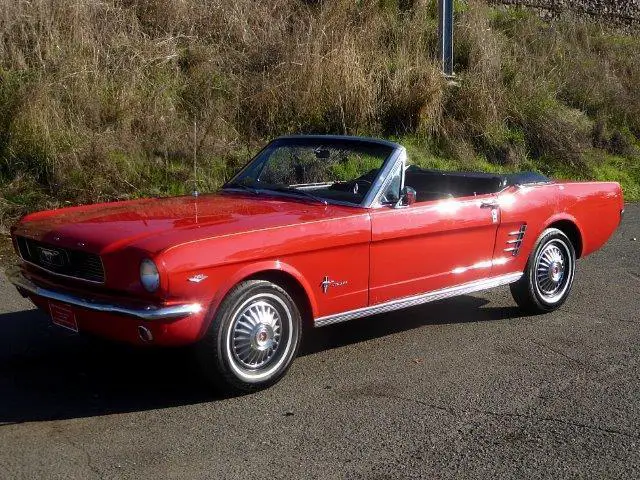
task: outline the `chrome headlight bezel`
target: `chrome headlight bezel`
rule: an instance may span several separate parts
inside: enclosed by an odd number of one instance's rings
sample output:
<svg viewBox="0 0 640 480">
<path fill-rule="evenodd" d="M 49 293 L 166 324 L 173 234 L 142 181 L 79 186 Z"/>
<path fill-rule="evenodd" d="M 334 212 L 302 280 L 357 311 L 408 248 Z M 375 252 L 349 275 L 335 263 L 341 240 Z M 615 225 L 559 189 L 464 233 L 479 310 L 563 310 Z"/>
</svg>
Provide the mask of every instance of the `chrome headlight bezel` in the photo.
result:
<svg viewBox="0 0 640 480">
<path fill-rule="evenodd" d="M 152 293 L 158 290 L 160 283 L 160 276 L 159 271 L 155 263 L 150 259 L 143 259 L 140 264 L 140 281 L 143 287 L 147 292 Z"/>
</svg>

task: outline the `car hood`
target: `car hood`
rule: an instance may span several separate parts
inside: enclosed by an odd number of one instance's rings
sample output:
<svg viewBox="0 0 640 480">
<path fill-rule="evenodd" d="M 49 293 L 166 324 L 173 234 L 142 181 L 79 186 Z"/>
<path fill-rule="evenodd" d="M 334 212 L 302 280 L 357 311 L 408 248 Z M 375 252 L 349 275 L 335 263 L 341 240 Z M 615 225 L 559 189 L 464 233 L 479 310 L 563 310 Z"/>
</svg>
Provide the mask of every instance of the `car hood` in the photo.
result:
<svg viewBox="0 0 640 480">
<path fill-rule="evenodd" d="M 149 251 L 157 251 L 170 246 L 194 240 L 251 231 L 256 231 L 344 216 L 352 215 L 360 210 L 349 207 L 316 204 L 290 199 L 261 196 L 257 197 L 232 194 L 210 194 L 196 197 L 157 198 L 99 204 L 61 209 L 33 214 L 26 217 L 15 227 L 14 234 L 69 248 L 77 248 L 99 254 L 109 253 L 119 248 L 135 244 Z"/>
</svg>

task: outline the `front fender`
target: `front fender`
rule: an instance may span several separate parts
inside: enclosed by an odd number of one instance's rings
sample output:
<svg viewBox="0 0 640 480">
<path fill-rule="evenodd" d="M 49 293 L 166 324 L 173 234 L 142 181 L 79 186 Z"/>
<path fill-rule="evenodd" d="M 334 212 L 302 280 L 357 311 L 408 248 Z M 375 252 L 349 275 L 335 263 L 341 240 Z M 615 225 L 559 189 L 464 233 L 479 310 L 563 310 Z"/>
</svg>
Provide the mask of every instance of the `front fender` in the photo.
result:
<svg viewBox="0 0 640 480">
<path fill-rule="evenodd" d="M 271 272 L 276 271 L 285 273 L 292 277 L 303 289 L 306 295 L 310 305 L 313 318 L 318 317 L 318 308 L 316 299 L 311 286 L 304 276 L 294 267 L 286 263 L 279 260 L 269 260 L 245 265 L 234 271 L 231 275 L 227 275 L 224 280 L 217 285 L 216 291 L 208 306 L 208 312 L 205 321 L 203 322 L 201 336 L 204 335 L 220 305 L 231 289 L 240 282 L 246 279 L 257 275 L 264 272 Z"/>
</svg>

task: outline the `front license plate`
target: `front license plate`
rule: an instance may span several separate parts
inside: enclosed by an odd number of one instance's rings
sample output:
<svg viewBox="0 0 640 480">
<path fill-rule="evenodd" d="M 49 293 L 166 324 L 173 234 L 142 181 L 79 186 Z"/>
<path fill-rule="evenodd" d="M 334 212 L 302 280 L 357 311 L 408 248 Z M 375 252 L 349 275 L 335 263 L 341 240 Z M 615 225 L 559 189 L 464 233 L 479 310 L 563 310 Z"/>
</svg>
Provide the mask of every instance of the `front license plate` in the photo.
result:
<svg viewBox="0 0 640 480">
<path fill-rule="evenodd" d="M 49 308 L 53 324 L 67 329 L 77 333 L 78 332 L 78 328 L 75 314 L 71 308 L 64 304 L 49 302 Z"/>
</svg>

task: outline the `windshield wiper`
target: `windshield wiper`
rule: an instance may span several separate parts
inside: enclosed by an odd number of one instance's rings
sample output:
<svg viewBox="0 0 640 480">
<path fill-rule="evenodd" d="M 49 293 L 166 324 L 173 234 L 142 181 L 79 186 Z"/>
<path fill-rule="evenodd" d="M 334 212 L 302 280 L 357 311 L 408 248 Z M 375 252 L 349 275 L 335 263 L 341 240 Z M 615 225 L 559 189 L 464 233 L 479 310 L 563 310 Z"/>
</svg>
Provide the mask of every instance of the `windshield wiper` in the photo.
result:
<svg viewBox="0 0 640 480">
<path fill-rule="evenodd" d="M 296 189 L 296 188 L 281 186 L 270 186 L 267 188 L 263 188 L 263 190 L 272 191 L 291 194 L 296 195 L 300 195 L 306 197 L 324 205 L 328 205 L 328 202 L 324 199 L 320 197 L 310 193 L 308 191 Z"/>
<path fill-rule="evenodd" d="M 251 193 L 255 195 L 259 195 L 259 191 L 255 188 L 240 182 L 231 182 L 233 183 L 228 183 L 223 186 L 222 188 L 223 190 L 231 188 L 235 189 L 239 189 L 250 192 Z"/>
</svg>

